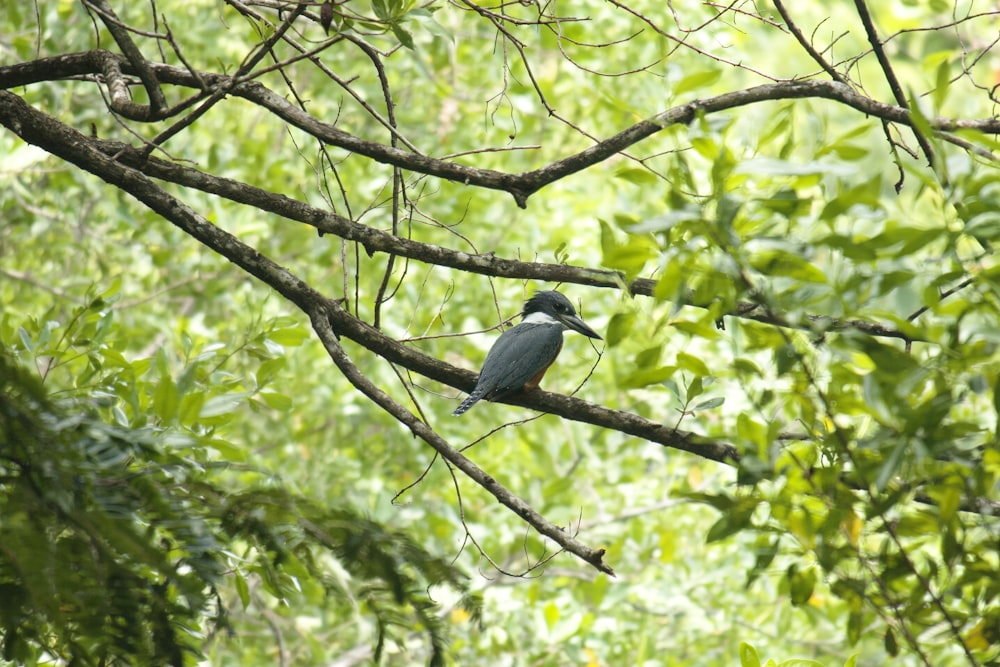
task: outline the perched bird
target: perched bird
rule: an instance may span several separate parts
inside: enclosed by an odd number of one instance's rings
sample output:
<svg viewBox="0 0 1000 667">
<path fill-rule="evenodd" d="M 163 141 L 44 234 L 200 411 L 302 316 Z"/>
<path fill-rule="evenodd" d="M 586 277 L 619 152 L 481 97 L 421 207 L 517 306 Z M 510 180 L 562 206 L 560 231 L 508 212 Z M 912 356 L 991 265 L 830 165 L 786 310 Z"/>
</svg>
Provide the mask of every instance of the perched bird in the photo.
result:
<svg viewBox="0 0 1000 667">
<path fill-rule="evenodd" d="M 464 413 L 480 400 L 492 400 L 501 398 L 522 389 L 529 390 L 536 388 L 547 370 L 557 357 L 562 347 L 564 330 L 572 330 L 594 339 L 601 340 L 600 336 L 578 316 L 571 302 L 562 294 L 556 291 L 539 291 L 525 303 L 522 322 L 501 334 L 487 355 L 475 388 L 453 413 L 456 417 Z"/>
</svg>

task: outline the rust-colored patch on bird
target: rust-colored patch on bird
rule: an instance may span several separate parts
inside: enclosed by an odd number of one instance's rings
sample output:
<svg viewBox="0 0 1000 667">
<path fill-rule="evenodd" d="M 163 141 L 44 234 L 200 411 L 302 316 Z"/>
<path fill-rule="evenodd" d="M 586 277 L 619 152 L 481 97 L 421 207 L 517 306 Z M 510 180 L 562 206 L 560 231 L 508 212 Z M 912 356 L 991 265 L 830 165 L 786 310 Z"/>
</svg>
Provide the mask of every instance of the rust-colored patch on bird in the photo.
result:
<svg viewBox="0 0 1000 667">
<path fill-rule="evenodd" d="M 551 364 L 550 364 L 543 368 L 525 383 L 523 388 L 526 392 L 537 388 Z"/>
</svg>

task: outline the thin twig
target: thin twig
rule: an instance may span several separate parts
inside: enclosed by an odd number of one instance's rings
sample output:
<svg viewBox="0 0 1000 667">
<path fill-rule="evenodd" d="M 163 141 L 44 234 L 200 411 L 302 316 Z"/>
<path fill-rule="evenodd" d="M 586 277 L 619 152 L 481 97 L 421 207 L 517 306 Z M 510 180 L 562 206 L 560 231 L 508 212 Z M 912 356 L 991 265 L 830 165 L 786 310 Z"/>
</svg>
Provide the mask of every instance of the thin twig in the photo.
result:
<svg viewBox="0 0 1000 667">
<path fill-rule="evenodd" d="M 909 106 L 906 96 L 897 78 L 891 63 L 878 36 L 874 23 L 865 0 L 855 0 L 855 4 L 858 14 L 862 21 L 869 42 L 885 76 L 895 100 L 900 107 L 905 108 Z M 928 140 L 918 128 L 911 124 L 911 128 L 929 165 L 933 167 L 935 163 L 935 158 L 933 150 Z"/>
</svg>

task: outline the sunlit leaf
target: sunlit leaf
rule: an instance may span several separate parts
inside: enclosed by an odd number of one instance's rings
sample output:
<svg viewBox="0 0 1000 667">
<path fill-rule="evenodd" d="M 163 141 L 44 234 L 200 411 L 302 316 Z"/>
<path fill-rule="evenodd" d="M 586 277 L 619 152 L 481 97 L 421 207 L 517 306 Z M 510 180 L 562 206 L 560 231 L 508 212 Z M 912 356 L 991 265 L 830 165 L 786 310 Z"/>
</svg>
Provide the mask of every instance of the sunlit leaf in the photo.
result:
<svg viewBox="0 0 1000 667">
<path fill-rule="evenodd" d="M 754 254 L 750 259 L 750 264 L 760 272 L 769 275 L 786 277 L 814 283 L 825 283 L 827 279 L 823 271 L 812 263 L 799 256 L 780 249 L 771 249 Z"/>
</svg>

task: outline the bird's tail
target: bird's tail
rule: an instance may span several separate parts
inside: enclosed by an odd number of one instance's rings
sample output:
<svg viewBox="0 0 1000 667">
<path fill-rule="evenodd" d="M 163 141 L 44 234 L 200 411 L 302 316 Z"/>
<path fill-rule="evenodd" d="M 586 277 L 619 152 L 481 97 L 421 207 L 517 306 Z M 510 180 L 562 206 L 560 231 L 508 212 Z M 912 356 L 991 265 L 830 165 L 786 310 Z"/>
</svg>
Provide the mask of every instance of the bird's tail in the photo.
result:
<svg viewBox="0 0 1000 667">
<path fill-rule="evenodd" d="M 460 416 L 470 409 L 476 403 L 483 398 L 483 393 L 474 390 L 453 412 L 453 416 Z"/>
</svg>

